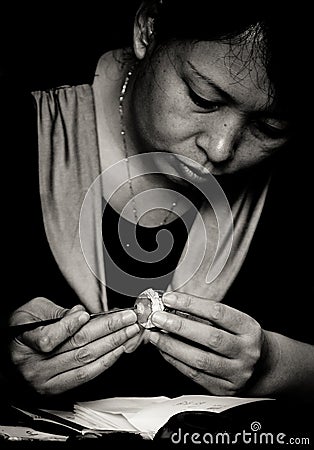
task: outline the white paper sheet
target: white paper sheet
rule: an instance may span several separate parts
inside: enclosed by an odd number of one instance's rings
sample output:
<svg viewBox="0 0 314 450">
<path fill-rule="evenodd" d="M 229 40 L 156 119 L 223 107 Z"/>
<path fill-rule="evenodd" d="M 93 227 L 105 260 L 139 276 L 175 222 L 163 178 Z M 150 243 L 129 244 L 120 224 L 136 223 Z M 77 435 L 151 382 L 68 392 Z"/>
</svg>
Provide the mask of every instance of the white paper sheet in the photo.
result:
<svg viewBox="0 0 314 450">
<path fill-rule="evenodd" d="M 86 402 L 80 402 L 74 405 L 74 412 L 62 412 L 49 410 L 50 413 L 78 424 L 90 429 L 97 430 L 115 430 L 144 433 L 153 438 L 154 434 L 173 416 L 178 413 L 188 411 L 203 411 L 219 413 L 239 405 L 266 400 L 273 400 L 269 398 L 249 398 L 199 395 L 185 395 L 171 399 L 167 397 L 118 397 Z"/>
<path fill-rule="evenodd" d="M 171 399 L 162 403 L 153 405 L 144 409 L 131 417 L 128 417 L 129 422 L 134 426 L 141 429 L 142 431 L 155 433 L 175 414 L 186 411 L 203 411 L 219 413 L 239 405 L 264 400 L 271 400 L 264 398 L 247 398 L 231 397 L 209 396 L 199 396 L 187 395 Z"/>
</svg>

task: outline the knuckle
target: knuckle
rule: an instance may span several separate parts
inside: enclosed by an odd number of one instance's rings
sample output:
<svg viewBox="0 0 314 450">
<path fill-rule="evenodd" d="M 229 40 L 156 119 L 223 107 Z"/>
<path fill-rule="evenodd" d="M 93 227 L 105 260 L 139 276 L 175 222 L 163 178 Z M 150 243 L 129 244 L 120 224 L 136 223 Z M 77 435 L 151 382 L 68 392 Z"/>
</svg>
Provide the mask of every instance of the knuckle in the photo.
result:
<svg viewBox="0 0 314 450">
<path fill-rule="evenodd" d="M 254 365 L 261 357 L 261 349 L 259 347 L 255 347 L 251 350 L 250 355 L 250 359 Z"/>
<path fill-rule="evenodd" d="M 75 359 L 79 364 L 84 363 L 88 363 L 92 361 L 93 359 L 91 352 L 86 348 L 80 348 L 75 354 Z"/>
<path fill-rule="evenodd" d="M 214 366 L 215 373 L 219 376 L 223 375 L 226 376 L 227 374 L 231 369 L 230 365 L 227 364 L 229 363 L 223 362 L 220 358 L 216 360 Z M 213 366 L 212 360 L 211 362 L 211 366 Z"/>
<path fill-rule="evenodd" d="M 109 346 L 110 350 L 120 346 L 124 341 L 128 339 L 127 334 L 125 329 L 123 332 L 124 333 L 116 333 L 111 335 L 113 336 L 110 336 Z"/>
<path fill-rule="evenodd" d="M 171 319 L 172 325 L 171 329 L 172 327 L 173 332 L 178 333 L 179 333 L 183 332 L 185 328 L 184 319 L 179 318 L 175 317 L 177 318 Z"/>
<path fill-rule="evenodd" d="M 87 370 L 83 367 L 83 368 L 78 369 L 75 375 L 75 380 L 76 380 L 78 384 L 82 384 L 88 381 L 88 374 Z"/>
<path fill-rule="evenodd" d="M 192 297 L 190 295 L 186 295 L 183 299 L 182 303 L 183 307 L 189 309 L 191 307 L 192 303 Z"/>
<path fill-rule="evenodd" d="M 202 376 L 200 372 L 195 369 L 191 368 L 188 373 L 189 378 L 193 381 L 197 383 L 199 383 L 201 380 Z"/>
<path fill-rule="evenodd" d="M 102 369 L 105 371 L 110 368 L 117 358 L 117 357 L 113 355 L 109 356 L 111 357 L 103 358 L 102 363 Z"/>
<path fill-rule="evenodd" d="M 218 348 L 222 346 L 223 342 L 223 334 L 219 331 L 218 330 L 214 330 L 210 335 L 209 340 L 209 344 L 213 347 Z"/>
<path fill-rule="evenodd" d="M 71 336 L 75 333 L 76 329 L 76 325 L 74 321 L 72 320 L 65 320 L 60 322 L 60 324 L 62 324 L 64 331 L 67 336 Z"/>
<path fill-rule="evenodd" d="M 219 302 L 215 302 L 213 306 L 213 317 L 217 320 L 223 320 L 225 316 L 226 312 L 226 310 L 225 305 Z"/>
<path fill-rule="evenodd" d="M 195 364 L 198 369 L 204 371 L 208 371 L 208 369 L 210 366 L 210 358 L 206 355 L 202 355 L 204 356 L 199 356 L 196 360 L 196 364 Z"/>
<path fill-rule="evenodd" d="M 243 352 L 243 358 L 248 365 L 250 362 L 254 363 L 260 358 L 261 354 L 261 347 L 260 345 L 256 343 L 255 339 L 246 338 L 243 342 L 243 347 L 244 351 Z"/>
<path fill-rule="evenodd" d="M 115 324 L 116 322 L 113 316 L 114 315 L 111 315 L 107 317 L 107 327 L 109 332 L 111 332 L 115 331 Z"/>
</svg>

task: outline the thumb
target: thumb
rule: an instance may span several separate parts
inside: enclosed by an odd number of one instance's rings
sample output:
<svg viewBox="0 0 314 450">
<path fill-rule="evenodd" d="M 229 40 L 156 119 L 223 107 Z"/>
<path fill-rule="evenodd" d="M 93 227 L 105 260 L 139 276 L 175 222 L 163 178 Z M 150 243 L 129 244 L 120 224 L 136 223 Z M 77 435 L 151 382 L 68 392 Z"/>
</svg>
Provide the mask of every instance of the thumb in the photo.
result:
<svg viewBox="0 0 314 450">
<path fill-rule="evenodd" d="M 125 353 L 133 353 L 141 344 L 145 339 L 147 331 L 148 330 L 142 329 L 137 335 L 127 341 L 124 345 L 125 349 Z"/>
<path fill-rule="evenodd" d="M 60 317 L 60 321 L 56 322 L 56 323 L 44 326 L 40 326 L 34 330 L 23 333 L 23 334 L 19 339 L 22 343 L 33 349 L 42 353 L 48 353 L 53 351 L 61 344 L 75 334 L 83 325 L 87 323 L 90 317 L 89 315 L 82 306 L 77 305 L 69 311 L 60 307 L 54 312 Z"/>
<path fill-rule="evenodd" d="M 36 321 L 52 319 L 60 318 L 69 312 L 69 309 L 64 308 L 56 304 L 50 300 L 46 298 L 42 297 L 36 297 L 23 305 L 13 312 L 10 318 L 10 325 L 13 326 Z"/>
</svg>

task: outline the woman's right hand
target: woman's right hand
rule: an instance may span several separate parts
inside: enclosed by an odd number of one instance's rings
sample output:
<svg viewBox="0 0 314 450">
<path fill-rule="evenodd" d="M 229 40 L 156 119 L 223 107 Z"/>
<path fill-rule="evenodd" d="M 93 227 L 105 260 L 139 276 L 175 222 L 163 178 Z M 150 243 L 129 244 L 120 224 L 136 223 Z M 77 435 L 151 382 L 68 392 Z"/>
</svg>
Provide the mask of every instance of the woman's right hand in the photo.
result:
<svg viewBox="0 0 314 450">
<path fill-rule="evenodd" d="M 56 318 L 60 318 L 60 321 L 50 325 L 39 327 L 34 330 L 26 332 L 11 341 L 10 346 L 10 351 L 12 362 L 25 379 L 38 393 L 47 395 L 58 394 L 83 384 L 99 375 L 115 363 L 125 350 L 124 344 L 139 332 L 139 327 L 136 323 L 137 318 L 133 310 L 128 310 L 94 318 L 90 321 L 90 316 L 82 305 L 78 305 L 69 310 L 63 308 L 44 298 L 35 298 L 16 310 L 12 315 L 10 321 L 10 325 L 17 325 L 28 322 Z"/>
</svg>

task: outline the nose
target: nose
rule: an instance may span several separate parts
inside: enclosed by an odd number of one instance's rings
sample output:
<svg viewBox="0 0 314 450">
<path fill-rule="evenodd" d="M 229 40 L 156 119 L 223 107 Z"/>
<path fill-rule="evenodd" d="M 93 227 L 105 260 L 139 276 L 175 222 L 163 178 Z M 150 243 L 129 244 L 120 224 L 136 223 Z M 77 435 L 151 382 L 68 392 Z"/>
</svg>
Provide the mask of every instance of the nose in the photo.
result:
<svg viewBox="0 0 314 450">
<path fill-rule="evenodd" d="M 239 120 L 220 120 L 219 123 L 211 123 L 209 127 L 204 127 L 204 130 L 198 134 L 196 141 L 197 146 L 203 150 L 207 154 L 209 161 L 215 164 L 220 164 L 233 159 L 236 150 L 239 144 L 241 136 L 241 124 Z"/>
</svg>

